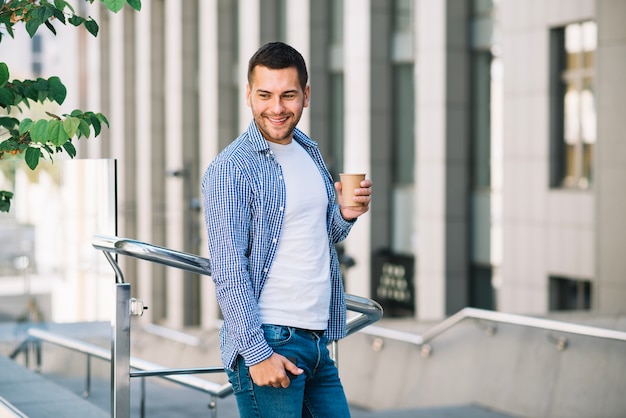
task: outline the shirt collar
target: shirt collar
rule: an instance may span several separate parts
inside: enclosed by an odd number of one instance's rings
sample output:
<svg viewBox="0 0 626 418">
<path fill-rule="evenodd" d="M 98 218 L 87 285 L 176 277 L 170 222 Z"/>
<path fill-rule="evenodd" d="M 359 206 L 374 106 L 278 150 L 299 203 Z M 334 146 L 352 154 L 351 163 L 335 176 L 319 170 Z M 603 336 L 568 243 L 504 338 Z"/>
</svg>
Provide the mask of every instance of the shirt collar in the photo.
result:
<svg viewBox="0 0 626 418">
<path fill-rule="evenodd" d="M 269 146 L 266 139 L 263 136 L 259 130 L 256 124 L 253 120 L 250 124 L 247 130 L 248 135 L 249 139 L 252 144 L 253 148 L 257 151 L 261 152 L 269 150 Z M 309 137 L 297 128 L 295 128 L 293 138 L 304 147 L 317 147 L 317 143 L 309 138 Z"/>
</svg>

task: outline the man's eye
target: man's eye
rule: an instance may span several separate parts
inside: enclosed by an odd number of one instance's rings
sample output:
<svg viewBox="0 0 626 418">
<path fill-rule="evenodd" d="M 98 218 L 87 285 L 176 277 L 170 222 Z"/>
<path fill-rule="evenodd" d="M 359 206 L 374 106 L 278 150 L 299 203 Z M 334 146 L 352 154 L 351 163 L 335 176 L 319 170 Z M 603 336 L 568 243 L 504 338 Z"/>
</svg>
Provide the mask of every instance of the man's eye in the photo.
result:
<svg viewBox="0 0 626 418">
<path fill-rule="evenodd" d="M 285 99 L 289 99 L 289 100 L 294 98 L 295 96 L 295 94 L 286 94 L 283 96 Z"/>
<path fill-rule="evenodd" d="M 266 99 L 270 97 L 270 95 L 265 93 L 261 93 L 260 95 L 259 93 L 259 97 L 263 99 Z"/>
</svg>

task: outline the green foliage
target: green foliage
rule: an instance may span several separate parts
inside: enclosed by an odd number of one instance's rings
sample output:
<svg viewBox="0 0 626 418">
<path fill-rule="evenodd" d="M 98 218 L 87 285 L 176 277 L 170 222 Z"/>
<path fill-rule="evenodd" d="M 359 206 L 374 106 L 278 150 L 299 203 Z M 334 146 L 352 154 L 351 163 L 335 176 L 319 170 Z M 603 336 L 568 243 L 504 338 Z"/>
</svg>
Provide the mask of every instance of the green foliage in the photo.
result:
<svg viewBox="0 0 626 418">
<path fill-rule="evenodd" d="M 64 152 L 73 159 L 76 155 L 76 149 L 72 142 L 81 138 L 100 135 L 103 125 L 110 126 L 107 118 L 102 114 L 89 111 L 75 110 L 69 114 L 57 115 L 47 112 L 49 119 L 32 120 L 28 118 L 19 119 L 8 115 L 15 110 L 22 114 L 25 106 L 29 110 L 32 102 L 46 103 L 46 101 L 62 104 L 67 96 L 67 89 L 60 79 L 54 76 L 47 79 L 41 78 L 34 80 L 10 80 L 10 72 L 6 63 L 0 62 L 0 108 L 5 109 L 6 115 L 0 117 L 0 160 L 7 154 L 22 156 L 30 169 L 35 169 L 41 158 L 51 159 L 55 153 Z M 57 29 L 53 23 L 58 22 L 78 27 L 82 25 L 93 36 L 98 36 L 99 26 L 91 16 L 85 17 L 77 15 L 71 4 L 64 0 L 0 0 L 0 43 L 6 33 L 13 39 L 15 25 L 23 23 L 31 39 L 42 25 L 56 35 Z M 141 0 L 101 0 L 107 9 L 115 13 L 119 12 L 126 4 L 137 11 L 141 10 Z M 12 193 L 0 190 L 0 212 L 9 212 Z M 95 0 L 83 0 L 91 4 Z"/>
</svg>

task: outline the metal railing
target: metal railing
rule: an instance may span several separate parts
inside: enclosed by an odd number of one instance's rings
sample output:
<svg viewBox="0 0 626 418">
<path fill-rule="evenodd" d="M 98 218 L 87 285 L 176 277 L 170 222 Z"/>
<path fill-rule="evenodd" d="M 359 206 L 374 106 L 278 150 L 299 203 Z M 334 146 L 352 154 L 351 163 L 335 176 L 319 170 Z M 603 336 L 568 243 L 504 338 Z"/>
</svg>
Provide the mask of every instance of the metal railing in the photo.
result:
<svg viewBox="0 0 626 418">
<path fill-rule="evenodd" d="M 86 342 L 37 328 L 30 328 L 27 332 L 27 337 L 9 354 L 9 358 L 14 359 L 21 353 L 26 354 L 31 344 L 37 344 L 44 342 L 78 352 L 86 355 L 86 372 L 84 388 L 82 395 L 86 399 L 91 393 L 91 359 L 95 358 L 106 361 L 111 361 L 111 350 Z M 188 369 L 167 369 L 167 374 L 163 374 L 164 366 L 137 358 L 131 357 L 129 362 L 130 368 L 129 372 L 131 377 L 142 377 L 157 376 L 180 385 L 200 391 L 211 396 L 211 402 L 209 406 L 215 408 L 215 397 L 222 398 L 232 394 L 232 388 L 230 384 L 220 384 L 188 375 Z M 146 397 L 145 380 L 142 378 L 140 394 L 140 415 L 145 417 L 145 401 Z M 220 373 L 224 371 L 222 367 L 210 367 L 206 368 L 194 368 L 192 372 L 196 374 L 205 373 Z M 41 358 L 37 357 L 37 369 L 41 368 Z M 28 366 L 29 358 L 25 358 Z"/>
<path fill-rule="evenodd" d="M 408 332 L 373 326 L 367 328 L 363 333 L 369 335 L 408 343 L 420 347 L 422 356 L 426 357 L 430 356 L 433 350 L 430 342 L 435 338 L 466 319 L 475 319 L 488 323 L 484 328 L 488 334 L 495 335 L 497 328 L 494 323 L 502 323 L 540 329 L 550 332 L 559 332 L 565 334 L 572 334 L 598 338 L 622 341 L 626 342 L 626 332 L 565 322 L 547 319 L 474 308 L 467 307 L 452 315 L 421 335 Z M 556 337 L 551 334 L 547 334 L 549 341 L 555 344 L 557 350 L 562 351 L 566 349 L 568 344 L 568 338 L 563 335 Z"/>
<path fill-rule="evenodd" d="M 154 365 L 138 364 L 139 360 L 130 358 L 130 315 L 141 315 L 145 307 L 142 301 L 130 297 L 130 284 L 125 282 L 121 269 L 114 257 L 115 254 L 129 256 L 207 276 L 211 276 L 210 261 L 206 258 L 130 239 L 99 235 L 94 237 L 92 244 L 94 248 L 102 251 L 115 273 L 115 305 L 114 316 L 111 321 L 112 328 L 111 339 L 111 417 L 128 417 L 130 413 L 130 377 L 167 376 L 169 380 L 181 382 L 178 378 L 182 375 L 202 373 L 224 372 L 222 367 L 211 368 L 163 369 Z M 347 309 L 357 314 L 348 318 L 346 323 L 348 335 L 358 331 L 382 318 L 382 307 L 374 300 L 346 294 Z M 210 394 L 211 398 L 209 408 L 211 417 L 216 417 L 217 398 L 227 396 L 233 392 L 228 383 L 224 386 L 204 388 L 205 392 Z M 337 341 L 333 341 L 331 350 L 334 360 L 337 361 L 338 353 Z M 187 385 L 196 389 L 198 385 Z"/>
</svg>

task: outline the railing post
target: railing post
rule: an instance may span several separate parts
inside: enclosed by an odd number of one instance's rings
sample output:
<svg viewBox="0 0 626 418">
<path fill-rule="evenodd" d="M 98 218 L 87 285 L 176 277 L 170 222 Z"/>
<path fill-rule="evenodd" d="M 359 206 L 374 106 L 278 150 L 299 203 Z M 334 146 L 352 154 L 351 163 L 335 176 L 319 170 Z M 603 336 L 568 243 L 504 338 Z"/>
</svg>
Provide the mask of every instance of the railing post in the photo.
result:
<svg viewBox="0 0 626 418">
<path fill-rule="evenodd" d="M 115 297 L 115 309 L 112 316 L 111 347 L 111 418 L 126 418 L 130 417 L 130 318 L 131 314 L 130 309 L 130 283 L 115 283 L 114 287 Z"/>
</svg>

